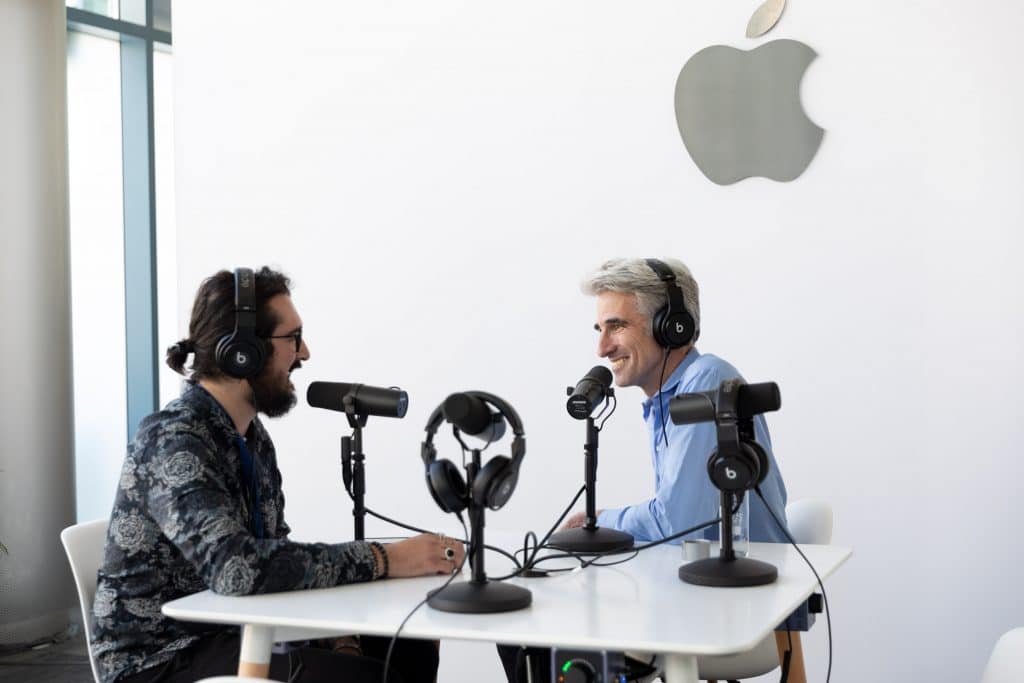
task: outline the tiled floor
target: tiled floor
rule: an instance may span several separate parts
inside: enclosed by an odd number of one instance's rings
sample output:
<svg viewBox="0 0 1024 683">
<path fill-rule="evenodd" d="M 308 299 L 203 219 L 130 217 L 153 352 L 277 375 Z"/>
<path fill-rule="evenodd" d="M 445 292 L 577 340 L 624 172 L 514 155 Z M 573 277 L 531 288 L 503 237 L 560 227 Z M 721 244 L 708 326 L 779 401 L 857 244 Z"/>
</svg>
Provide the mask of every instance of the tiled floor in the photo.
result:
<svg viewBox="0 0 1024 683">
<path fill-rule="evenodd" d="M 93 683 L 93 678 L 88 658 L 84 636 L 79 632 L 77 636 L 58 644 L 49 645 L 17 653 L 0 656 L 0 681 L 12 683 Z"/>
</svg>

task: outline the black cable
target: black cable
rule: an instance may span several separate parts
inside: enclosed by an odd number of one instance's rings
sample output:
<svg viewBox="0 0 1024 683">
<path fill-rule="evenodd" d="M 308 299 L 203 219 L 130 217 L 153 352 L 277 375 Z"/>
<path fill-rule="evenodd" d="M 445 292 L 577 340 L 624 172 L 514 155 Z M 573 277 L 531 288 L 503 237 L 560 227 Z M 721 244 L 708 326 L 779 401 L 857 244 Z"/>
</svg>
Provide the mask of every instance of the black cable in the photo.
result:
<svg viewBox="0 0 1024 683">
<path fill-rule="evenodd" d="M 613 562 L 604 563 L 593 561 L 589 562 L 591 566 L 608 567 L 627 562 L 635 558 L 639 554 L 638 550 L 631 555 L 627 557 L 617 561 Z"/>
<path fill-rule="evenodd" d="M 405 529 L 419 533 L 436 533 L 431 531 L 410 525 L 393 519 L 364 506 L 365 513 L 380 520 Z M 485 544 L 485 549 L 491 550 L 503 555 L 512 561 L 516 567 L 521 567 L 520 563 L 514 556 L 503 549 L 493 546 Z M 343 486 L 343 487 L 350 498 L 354 503 L 355 499 L 352 490 L 347 486 Z M 468 545 L 468 541 L 464 539 L 453 539 L 461 542 Z"/>
<path fill-rule="evenodd" d="M 517 569 L 510 574 L 490 579 L 496 581 L 503 581 L 518 576 L 523 572 L 532 569 L 535 563 L 535 559 L 538 552 L 545 547 L 547 542 L 550 537 L 558 527 L 586 489 L 585 485 L 580 488 L 561 515 L 551 527 L 540 542 L 535 545 L 529 559 L 525 558 L 528 540 L 531 535 L 536 536 L 532 531 L 528 532 L 524 540 L 524 560 L 522 565 L 513 557 Z"/>
<path fill-rule="evenodd" d="M 653 655 L 650 662 L 645 662 L 634 658 L 624 654 L 624 662 L 626 669 L 625 676 L 627 681 L 638 681 L 648 676 L 656 673 L 657 669 L 654 665 L 657 655 Z"/>
<path fill-rule="evenodd" d="M 668 445 L 667 433 L 666 428 L 666 419 L 663 400 L 662 389 L 665 379 L 665 373 L 669 356 L 671 352 L 671 349 L 666 348 L 658 389 L 659 407 L 659 411 L 661 419 L 661 427 L 666 448 Z"/>
<path fill-rule="evenodd" d="M 813 565 L 808 559 L 791 535 L 786 527 L 782 524 L 765 499 L 761 491 L 759 486 L 755 486 L 754 490 L 777 525 L 810 568 L 817 581 L 822 593 L 825 610 L 828 640 L 828 665 L 826 683 L 830 682 L 830 676 L 832 667 L 833 653 L 832 631 L 831 626 L 830 614 L 826 592 L 821 579 Z"/>
<path fill-rule="evenodd" d="M 428 592 L 427 596 L 422 599 L 406 616 L 402 621 L 391 640 L 386 654 L 382 679 L 382 683 L 387 683 L 387 675 L 394 646 L 398 638 L 401 631 L 407 622 L 419 608 L 427 602 L 434 592 Z M 469 555 L 467 551 L 459 565 L 447 580 L 437 591 L 438 592 L 445 589 L 455 578 L 459 576 Z M 467 537 L 469 536 L 468 530 L 461 514 L 456 513 Z"/>
<path fill-rule="evenodd" d="M 559 517 L 551 527 L 540 542 L 536 542 L 536 535 L 532 530 L 526 534 L 522 551 L 524 556 L 523 564 L 521 566 L 517 559 L 513 559 L 517 569 L 511 573 L 503 576 L 490 579 L 496 581 L 503 581 L 520 575 L 524 572 L 532 569 L 535 564 L 537 554 L 540 550 L 544 549 L 549 538 L 557 529 L 581 496 L 586 490 L 585 484 L 579 490 Z M 600 432 L 604 425 L 614 412 L 617 406 L 617 400 L 612 394 L 610 405 L 607 398 L 598 417 L 599 419 L 611 405 L 610 410 L 596 430 Z M 535 541 L 532 554 L 529 548 L 529 539 L 532 535 Z M 526 558 L 529 552 L 529 559 Z M 514 553 L 518 554 L 519 550 Z"/>
<path fill-rule="evenodd" d="M 403 523 L 380 514 L 368 508 L 364 508 L 365 512 L 370 515 L 381 520 L 394 525 L 414 532 L 432 534 L 437 532 L 431 531 Z M 512 554 L 501 548 L 485 544 L 484 548 L 499 553 L 512 561 L 517 568 L 521 566 L 517 558 Z M 469 544 L 468 540 L 456 538 L 455 540 L 465 544 Z"/>
<path fill-rule="evenodd" d="M 625 549 L 595 553 L 582 553 L 567 551 L 560 554 L 549 555 L 538 559 L 531 565 L 525 567 L 531 569 L 541 562 L 554 559 L 574 558 L 581 562 L 580 568 L 584 568 L 594 564 L 599 558 L 622 554 L 633 554 L 627 560 L 633 559 L 640 551 L 666 543 L 686 535 L 721 522 L 721 517 L 716 518 L 655 541 Z M 568 569 L 548 570 L 549 571 L 564 571 Z"/>
<path fill-rule="evenodd" d="M 594 421 L 601 420 L 601 425 L 597 429 L 598 432 L 604 429 L 604 423 L 615 413 L 615 409 L 618 408 L 618 400 L 615 396 L 615 394 L 611 394 L 609 397 L 604 399 L 604 404 L 601 408 L 601 412 L 597 414 L 597 416 Z M 603 415 L 606 410 L 609 411 L 607 415 Z M 611 405 L 611 409 L 608 410 L 608 405 Z"/>
</svg>

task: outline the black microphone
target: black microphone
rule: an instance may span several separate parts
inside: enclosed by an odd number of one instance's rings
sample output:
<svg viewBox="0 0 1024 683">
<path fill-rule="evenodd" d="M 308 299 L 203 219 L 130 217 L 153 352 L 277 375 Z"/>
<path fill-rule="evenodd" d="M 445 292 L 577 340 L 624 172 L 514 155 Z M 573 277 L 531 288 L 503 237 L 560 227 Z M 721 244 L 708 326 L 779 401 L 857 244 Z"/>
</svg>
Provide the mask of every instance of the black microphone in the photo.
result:
<svg viewBox="0 0 1024 683">
<path fill-rule="evenodd" d="M 607 397 L 613 378 L 611 371 L 603 366 L 595 366 L 580 380 L 574 388 L 567 388 L 568 399 L 566 406 L 569 415 L 578 420 L 587 419 L 602 401 Z"/>
<path fill-rule="evenodd" d="M 329 382 L 317 381 L 310 384 L 307 391 L 307 403 L 313 407 L 346 412 L 346 403 L 350 403 L 353 411 L 356 415 L 401 418 L 405 416 L 408 405 L 408 394 L 399 388 L 384 388 L 355 383 Z"/>
<path fill-rule="evenodd" d="M 669 401 L 669 410 L 672 422 L 677 425 L 693 424 L 714 421 L 716 417 L 718 390 L 680 394 Z M 737 419 L 748 419 L 759 414 L 779 410 L 781 405 L 781 396 L 778 386 L 774 381 L 754 384 L 742 384 L 737 391 Z"/>
<path fill-rule="evenodd" d="M 442 412 L 446 420 L 455 426 L 463 433 L 489 442 L 498 440 L 505 434 L 505 421 L 501 414 L 492 411 L 484 400 L 471 394 L 459 392 L 449 395 L 445 400 L 442 406 Z"/>
</svg>

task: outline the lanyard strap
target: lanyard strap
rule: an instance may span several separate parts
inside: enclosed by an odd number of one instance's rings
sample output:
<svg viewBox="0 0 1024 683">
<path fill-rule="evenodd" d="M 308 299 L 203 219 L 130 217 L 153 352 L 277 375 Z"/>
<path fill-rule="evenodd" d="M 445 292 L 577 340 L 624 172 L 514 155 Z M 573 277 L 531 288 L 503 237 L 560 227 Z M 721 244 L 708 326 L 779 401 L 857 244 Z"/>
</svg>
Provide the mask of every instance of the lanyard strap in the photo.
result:
<svg viewBox="0 0 1024 683">
<path fill-rule="evenodd" d="M 255 459 L 248 449 L 244 438 L 236 435 L 234 442 L 238 449 L 241 461 L 244 481 L 248 490 L 252 525 L 255 536 L 259 538 L 264 538 L 264 530 L 259 491 L 259 483 L 255 466 Z"/>
</svg>

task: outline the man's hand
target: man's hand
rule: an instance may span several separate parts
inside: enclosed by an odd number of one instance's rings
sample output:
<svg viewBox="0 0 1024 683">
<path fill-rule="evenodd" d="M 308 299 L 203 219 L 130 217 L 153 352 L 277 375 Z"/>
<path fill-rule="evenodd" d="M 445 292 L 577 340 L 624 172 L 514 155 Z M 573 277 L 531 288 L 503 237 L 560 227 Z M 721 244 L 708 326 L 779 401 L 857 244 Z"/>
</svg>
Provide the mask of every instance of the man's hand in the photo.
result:
<svg viewBox="0 0 1024 683">
<path fill-rule="evenodd" d="M 390 577 L 407 577 L 437 574 L 451 574 L 461 565 L 465 552 L 464 544 L 459 541 L 442 535 L 432 534 L 422 534 L 402 541 L 384 545 L 388 557 Z"/>
<path fill-rule="evenodd" d="M 570 516 L 563 526 L 561 530 L 565 530 L 582 527 L 586 524 L 586 512 L 579 512 Z M 596 515 L 599 515 L 601 511 L 597 511 Z"/>
</svg>

